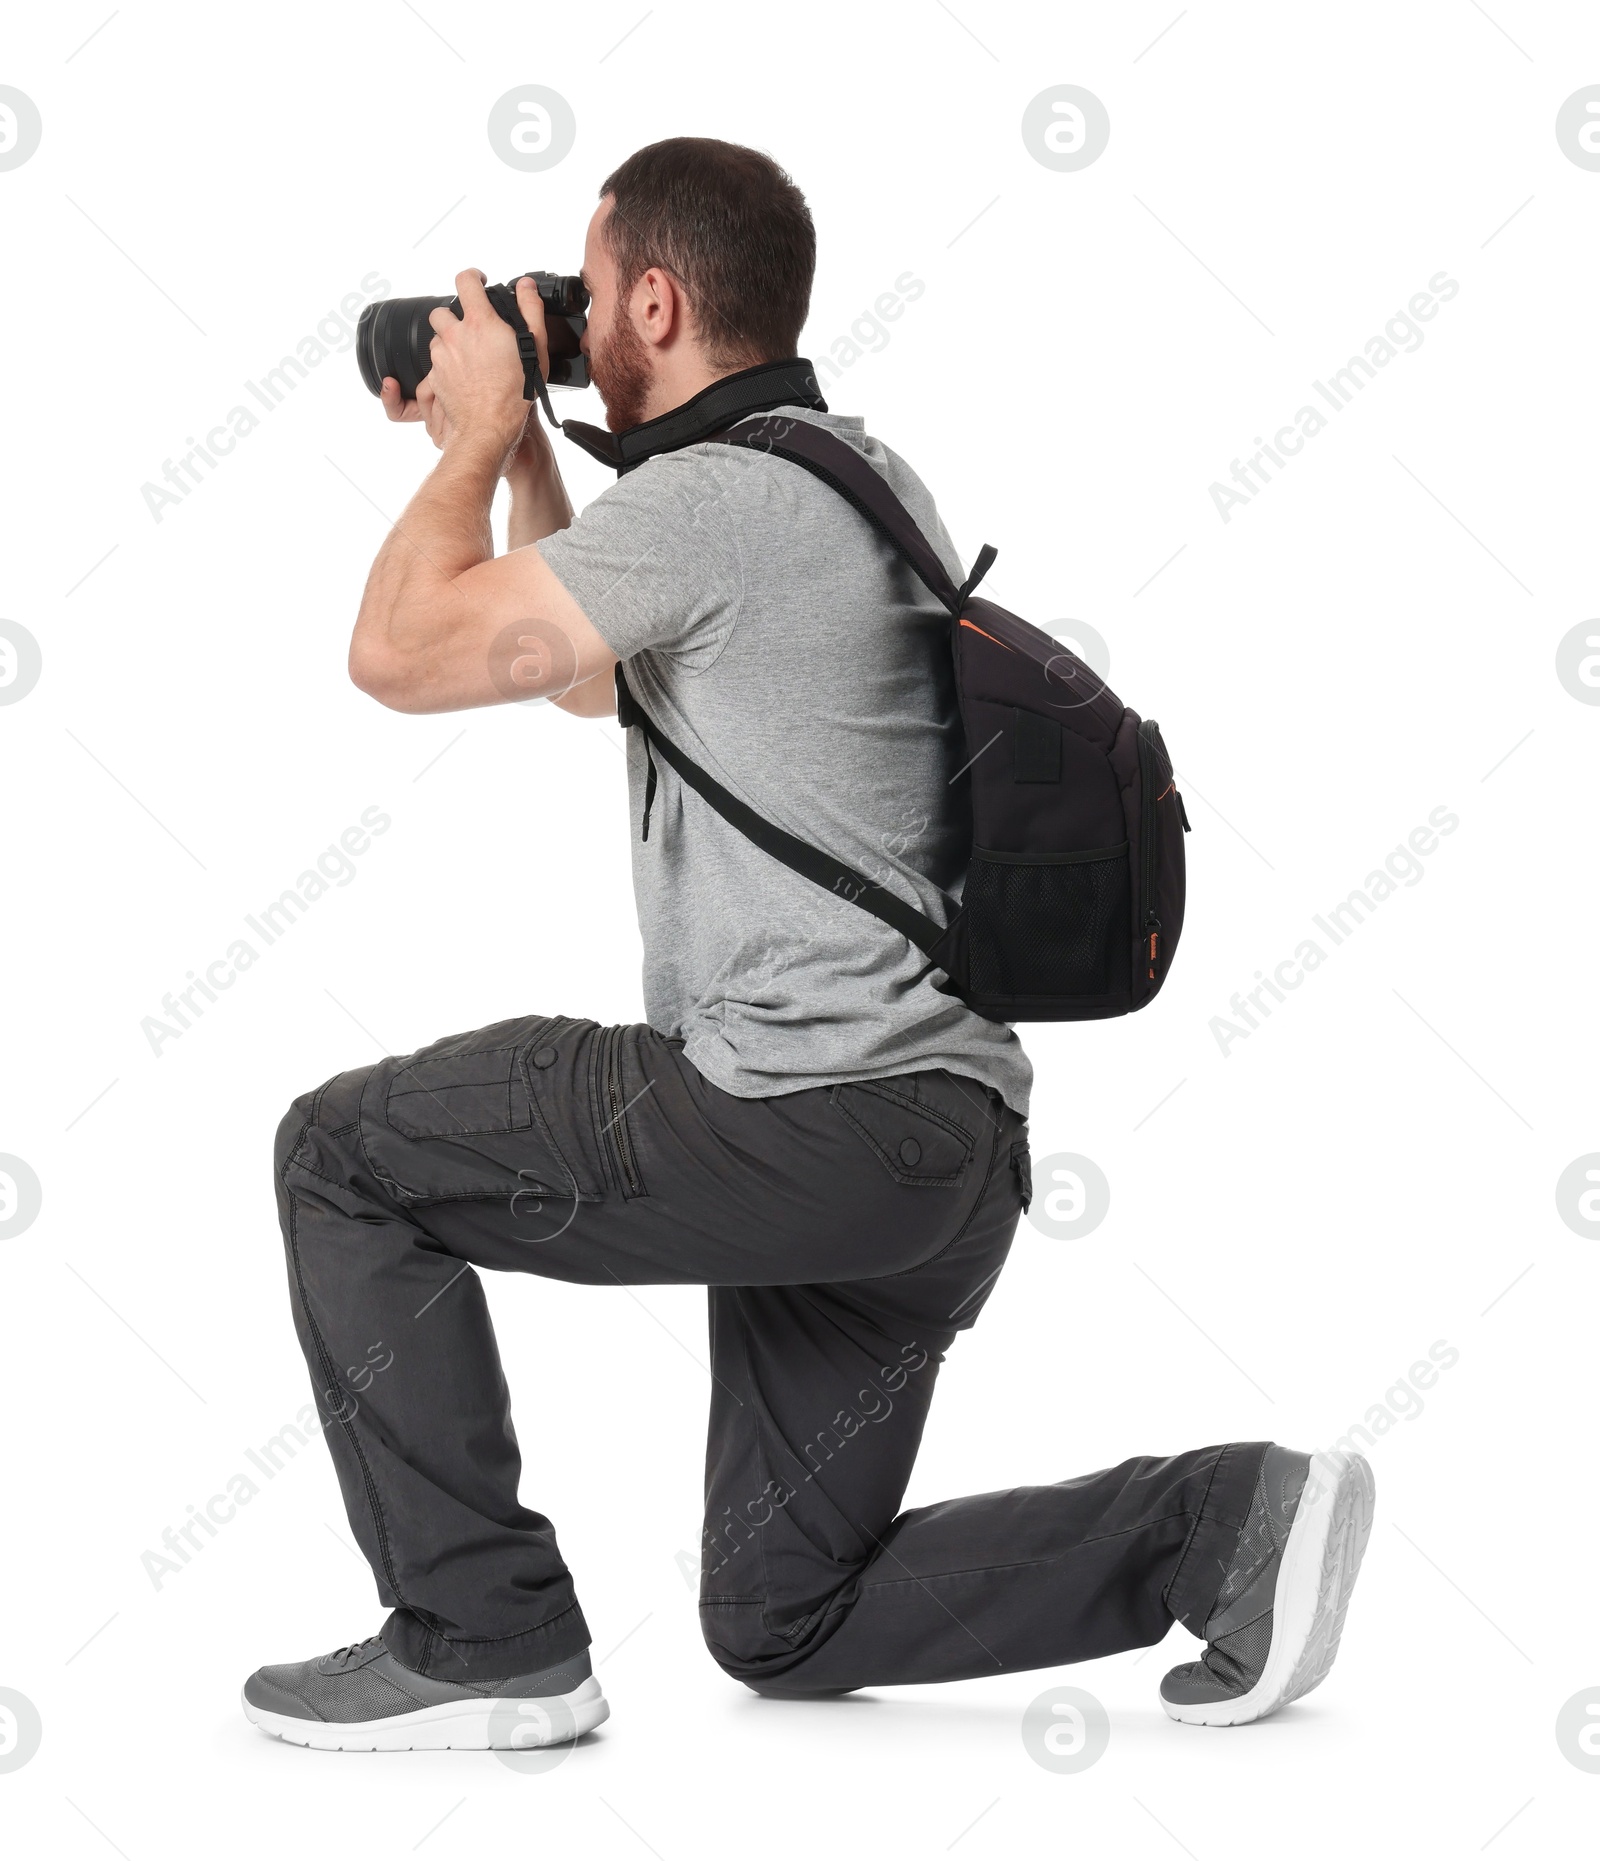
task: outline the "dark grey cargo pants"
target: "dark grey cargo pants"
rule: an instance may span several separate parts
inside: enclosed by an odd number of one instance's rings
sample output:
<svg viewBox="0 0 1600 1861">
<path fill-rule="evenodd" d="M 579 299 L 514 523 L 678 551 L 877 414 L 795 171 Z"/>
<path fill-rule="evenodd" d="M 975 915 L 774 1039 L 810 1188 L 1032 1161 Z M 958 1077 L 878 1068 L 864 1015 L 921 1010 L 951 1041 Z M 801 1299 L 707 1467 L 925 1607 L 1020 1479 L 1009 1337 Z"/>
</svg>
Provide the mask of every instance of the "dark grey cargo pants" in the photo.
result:
<svg viewBox="0 0 1600 1861">
<path fill-rule="evenodd" d="M 353 1531 L 391 1611 L 383 1638 L 402 1663 L 443 1677 L 501 1678 L 554 1665 L 588 1646 L 589 1634 L 550 1521 L 518 1503 L 520 1458 L 477 1266 L 598 1285 L 690 1283 L 709 1287 L 712 1380 L 701 1607 L 705 1639 L 724 1670 L 761 1690 L 797 1693 L 967 1677 L 1087 1659 L 1160 1640 L 1174 1619 L 1204 1622 L 1247 1512 L 1263 1444 L 1233 1444 L 899 1512 L 940 1364 L 957 1331 L 971 1327 L 1005 1261 L 1027 1189 L 1026 1124 L 974 1080 L 938 1070 L 747 1101 L 724 1094 L 649 1027 L 530 1016 L 339 1076 L 295 1104 L 278 1134 L 278 1183 L 293 1306 Z"/>
</svg>

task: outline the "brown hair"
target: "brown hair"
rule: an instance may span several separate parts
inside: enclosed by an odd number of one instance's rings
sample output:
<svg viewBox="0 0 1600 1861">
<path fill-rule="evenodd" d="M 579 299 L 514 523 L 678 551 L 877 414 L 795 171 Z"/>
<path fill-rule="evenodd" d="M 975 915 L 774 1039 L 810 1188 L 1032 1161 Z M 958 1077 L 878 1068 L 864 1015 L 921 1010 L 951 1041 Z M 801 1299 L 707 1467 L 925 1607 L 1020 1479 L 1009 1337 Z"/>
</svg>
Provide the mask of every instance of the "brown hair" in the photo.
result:
<svg viewBox="0 0 1600 1861">
<path fill-rule="evenodd" d="M 604 235 L 619 272 L 619 290 L 624 297 L 647 269 L 657 265 L 672 274 L 685 291 L 707 359 L 715 366 L 733 370 L 795 355 L 806 318 L 815 264 L 815 230 L 804 196 L 777 162 L 759 151 L 715 139 L 682 137 L 656 142 L 629 156 L 602 184 L 599 196 L 613 200 Z"/>
</svg>

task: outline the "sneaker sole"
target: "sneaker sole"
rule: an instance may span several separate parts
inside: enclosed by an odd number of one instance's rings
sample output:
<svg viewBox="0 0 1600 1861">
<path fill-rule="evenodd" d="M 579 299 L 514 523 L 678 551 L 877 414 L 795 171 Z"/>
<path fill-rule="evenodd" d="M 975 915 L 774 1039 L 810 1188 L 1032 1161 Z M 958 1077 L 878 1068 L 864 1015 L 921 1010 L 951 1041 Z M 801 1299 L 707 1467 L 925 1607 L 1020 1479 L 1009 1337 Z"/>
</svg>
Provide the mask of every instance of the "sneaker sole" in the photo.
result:
<svg viewBox="0 0 1600 1861">
<path fill-rule="evenodd" d="M 570 1743 L 609 1718 L 609 1707 L 593 1675 L 573 1692 L 524 1704 L 539 1711 L 523 1716 L 506 1712 L 506 1696 L 456 1700 L 368 1722 L 336 1723 L 277 1714 L 242 1700 L 245 1716 L 265 1732 L 299 1746 L 331 1751 L 476 1750 L 524 1750 Z"/>
<path fill-rule="evenodd" d="M 1273 1633 L 1266 1662 L 1256 1685 L 1242 1695 L 1203 1704 L 1162 1703 L 1169 1717 L 1182 1723 L 1221 1726 L 1241 1725 L 1263 1717 L 1319 1686 L 1334 1663 L 1350 1597 L 1372 1525 L 1375 1485 L 1370 1466 L 1361 1455 L 1330 1451 L 1316 1455 L 1284 1549 L 1273 1605 Z"/>
</svg>

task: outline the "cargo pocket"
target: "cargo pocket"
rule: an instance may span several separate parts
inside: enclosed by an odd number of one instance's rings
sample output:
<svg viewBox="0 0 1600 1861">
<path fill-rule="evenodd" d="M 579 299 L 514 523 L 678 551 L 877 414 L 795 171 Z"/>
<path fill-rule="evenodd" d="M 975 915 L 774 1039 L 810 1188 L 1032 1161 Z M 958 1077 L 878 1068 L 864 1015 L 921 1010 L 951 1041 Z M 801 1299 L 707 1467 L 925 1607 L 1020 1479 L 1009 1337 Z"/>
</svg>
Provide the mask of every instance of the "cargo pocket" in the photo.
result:
<svg viewBox="0 0 1600 1861">
<path fill-rule="evenodd" d="M 386 1060 L 371 1071 L 362 1099 L 360 1118 L 363 1149 L 374 1172 L 402 1202 L 417 1203 L 477 1197 L 534 1197 L 566 1201 L 599 1199 L 591 1161 L 568 1135 L 580 1106 L 587 1104 L 582 1053 L 593 1024 L 549 1016 L 535 1021 L 521 1020 L 445 1039 L 408 1057 Z"/>
<path fill-rule="evenodd" d="M 508 1046 L 430 1058 L 417 1057 L 402 1064 L 389 1082 L 385 1108 L 387 1120 L 403 1137 L 418 1139 L 506 1133 L 532 1125 L 531 1101 L 521 1086 L 516 1047 Z"/>
<path fill-rule="evenodd" d="M 830 1089 L 830 1101 L 867 1144 L 896 1181 L 910 1185 L 953 1187 L 961 1184 L 973 1147 L 973 1137 L 957 1121 L 906 1094 L 878 1082 L 837 1084 Z"/>
</svg>

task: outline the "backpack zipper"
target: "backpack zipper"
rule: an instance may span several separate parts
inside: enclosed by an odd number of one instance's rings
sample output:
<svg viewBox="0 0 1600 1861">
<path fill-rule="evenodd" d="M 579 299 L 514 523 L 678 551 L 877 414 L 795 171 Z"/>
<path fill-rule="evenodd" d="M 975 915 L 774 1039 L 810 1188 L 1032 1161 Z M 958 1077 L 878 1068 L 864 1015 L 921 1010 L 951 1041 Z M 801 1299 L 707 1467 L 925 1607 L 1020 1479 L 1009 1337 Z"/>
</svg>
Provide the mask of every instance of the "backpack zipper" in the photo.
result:
<svg viewBox="0 0 1600 1861">
<path fill-rule="evenodd" d="M 1142 720 L 1136 733 L 1141 782 L 1142 821 L 1141 826 L 1141 867 L 1139 904 L 1141 933 L 1138 946 L 1144 953 L 1148 981 L 1156 980 L 1161 923 L 1153 908 L 1155 813 L 1158 797 L 1153 795 L 1155 764 L 1153 739 L 1157 728 L 1155 720 Z"/>
</svg>

